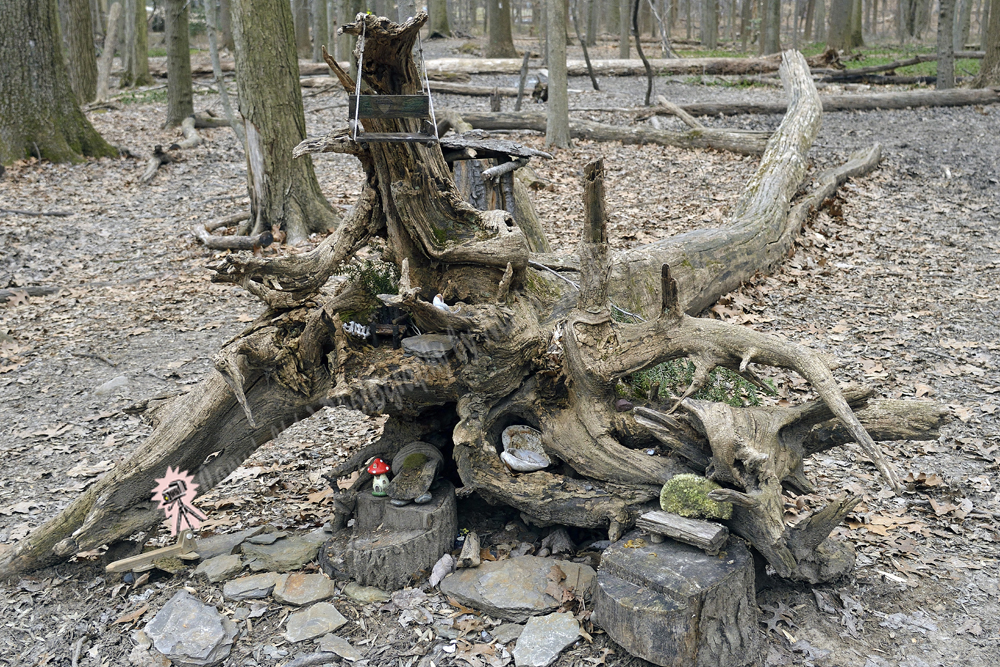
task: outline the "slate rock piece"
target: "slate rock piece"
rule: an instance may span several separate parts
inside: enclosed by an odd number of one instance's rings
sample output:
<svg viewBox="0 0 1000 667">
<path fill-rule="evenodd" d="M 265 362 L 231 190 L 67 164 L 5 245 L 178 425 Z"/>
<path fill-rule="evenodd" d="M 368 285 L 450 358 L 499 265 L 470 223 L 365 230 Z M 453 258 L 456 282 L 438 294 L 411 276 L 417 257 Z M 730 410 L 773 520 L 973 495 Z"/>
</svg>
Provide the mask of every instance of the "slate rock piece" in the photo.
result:
<svg viewBox="0 0 1000 667">
<path fill-rule="evenodd" d="M 202 562 L 195 571 L 195 574 L 205 576 L 210 582 L 215 583 L 229 579 L 240 572 L 243 567 L 242 558 L 238 555 L 220 555 Z"/>
<path fill-rule="evenodd" d="M 561 652 L 579 638 L 579 624 L 571 612 L 562 612 L 529 619 L 518 639 L 513 653 L 516 667 L 546 667 L 557 659 Z"/>
<path fill-rule="evenodd" d="M 238 546 L 251 537 L 261 533 L 266 529 L 265 525 L 233 533 L 216 535 L 206 538 L 198 538 L 197 543 L 197 552 L 203 561 L 222 555 L 229 555 L 238 552 Z"/>
<path fill-rule="evenodd" d="M 491 631 L 490 633 L 495 640 L 501 644 L 507 644 L 519 638 L 526 626 L 513 623 L 504 623 Z"/>
<path fill-rule="evenodd" d="M 446 577 L 440 584 L 441 592 L 466 605 L 484 612 L 494 617 L 521 623 L 533 616 L 548 614 L 554 611 L 561 602 L 544 592 L 550 583 L 548 576 L 555 564 L 567 575 L 563 585 L 573 588 L 575 592 L 586 599 L 590 597 L 596 577 L 595 571 L 589 566 L 572 562 L 528 556 L 519 556 L 508 560 L 487 562 L 474 569 L 463 569 Z"/>
<path fill-rule="evenodd" d="M 606 631 L 611 638 L 631 654 L 658 665 L 710 665 L 714 667 L 738 667 L 753 663 L 759 657 L 761 641 L 755 595 L 753 558 L 742 541 L 732 537 L 717 556 L 710 556 L 696 547 L 666 539 L 661 543 L 645 542 L 643 546 L 635 546 L 644 533 L 634 530 L 604 551 L 598 575 L 598 584 L 594 596 L 594 622 Z"/>
<path fill-rule="evenodd" d="M 352 581 L 345 585 L 342 592 L 349 597 L 355 600 L 363 603 L 386 602 L 391 599 L 390 594 L 376 587 L 364 586 Z"/>
<path fill-rule="evenodd" d="M 445 358 L 455 347 L 458 341 L 456 337 L 438 334 L 425 334 L 402 339 L 401 344 L 405 353 L 412 354 L 423 359 L 433 360 Z"/>
<path fill-rule="evenodd" d="M 339 613 L 332 603 L 325 602 L 319 602 L 301 611 L 291 614 L 288 618 L 286 625 L 286 638 L 293 643 L 315 638 L 335 631 L 347 623 L 347 619 Z"/>
<path fill-rule="evenodd" d="M 232 600 L 255 599 L 264 598 L 271 594 L 277 583 L 285 577 L 274 572 L 269 572 L 243 577 L 229 581 L 224 584 L 223 591 L 225 598 Z"/>
<path fill-rule="evenodd" d="M 268 545 L 272 544 L 279 539 L 286 537 L 288 533 L 280 531 L 276 531 L 272 532 L 264 532 L 249 538 L 246 541 L 252 544 L 263 545 Z"/>
<path fill-rule="evenodd" d="M 185 591 L 178 591 L 145 627 L 145 633 L 152 642 L 154 649 L 171 660 L 178 667 L 198 667 L 219 664 L 229 656 L 237 631 L 236 626 L 213 607 L 205 604 Z"/>
<path fill-rule="evenodd" d="M 318 645 L 320 650 L 326 652 L 332 652 L 345 659 L 353 662 L 363 658 L 362 653 L 343 638 L 333 634 L 328 634 L 319 638 Z"/>
<path fill-rule="evenodd" d="M 308 574 L 298 572 L 287 575 L 277 582 L 272 594 L 273 598 L 278 602 L 300 606 L 304 606 L 330 598 L 336 593 L 335 584 L 325 574 Z"/>
<path fill-rule="evenodd" d="M 288 572 L 299 569 L 309 562 L 316 558 L 320 546 L 329 536 L 321 529 L 302 535 L 279 539 L 272 544 L 259 544 L 243 543 L 242 550 L 249 568 L 254 571 Z"/>
</svg>

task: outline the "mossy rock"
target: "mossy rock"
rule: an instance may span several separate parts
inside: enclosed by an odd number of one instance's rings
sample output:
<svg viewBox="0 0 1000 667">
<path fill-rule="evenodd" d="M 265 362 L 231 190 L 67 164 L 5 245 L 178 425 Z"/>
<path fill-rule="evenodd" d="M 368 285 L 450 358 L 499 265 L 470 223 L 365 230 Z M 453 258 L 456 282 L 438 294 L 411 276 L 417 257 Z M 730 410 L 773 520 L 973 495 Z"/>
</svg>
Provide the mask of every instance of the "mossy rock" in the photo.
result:
<svg viewBox="0 0 1000 667">
<path fill-rule="evenodd" d="M 660 497 L 660 505 L 662 510 L 685 517 L 707 519 L 729 519 L 732 514 L 732 504 L 711 500 L 706 496 L 710 491 L 721 488 L 718 484 L 698 475 L 692 474 L 679 474 L 668 481 L 663 487 Z"/>
</svg>

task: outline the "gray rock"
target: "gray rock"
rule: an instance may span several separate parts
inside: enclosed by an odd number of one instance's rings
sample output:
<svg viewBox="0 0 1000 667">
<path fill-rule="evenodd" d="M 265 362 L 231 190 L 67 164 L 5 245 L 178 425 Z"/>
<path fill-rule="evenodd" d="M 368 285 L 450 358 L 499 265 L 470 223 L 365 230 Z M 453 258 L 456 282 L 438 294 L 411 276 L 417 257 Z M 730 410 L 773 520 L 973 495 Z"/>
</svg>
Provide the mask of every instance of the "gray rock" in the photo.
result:
<svg viewBox="0 0 1000 667">
<path fill-rule="evenodd" d="M 146 626 L 144 631 L 152 642 L 154 649 L 168 658 L 178 667 L 189 667 L 215 665 L 229 656 L 237 631 L 236 626 L 213 607 L 205 604 L 181 589 Z"/>
<path fill-rule="evenodd" d="M 106 382 L 94 389 L 94 393 L 97 395 L 107 395 L 112 393 L 119 389 L 125 388 L 128 384 L 128 378 L 123 375 L 114 378 Z"/>
<path fill-rule="evenodd" d="M 304 610 L 291 614 L 288 618 L 286 625 L 286 636 L 289 641 L 296 642 L 312 639 L 335 631 L 347 623 L 347 619 L 343 617 L 331 603 L 325 602 L 319 602 Z"/>
<path fill-rule="evenodd" d="M 501 644 L 507 644 L 519 638 L 523 631 L 525 626 L 513 623 L 505 623 L 492 630 L 490 634 Z"/>
<path fill-rule="evenodd" d="M 237 574 L 242 570 L 243 565 L 241 556 L 237 555 L 220 555 L 204 561 L 196 569 L 194 574 L 205 576 L 210 582 L 214 583 L 228 579 Z"/>
<path fill-rule="evenodd" d="M 222 555 L 229 555 L 237 552 L 237 547 L 247 539 L 262 532 L 265 528 L 261 526 L 229 534 L 223 534 L 197 540 L 197 552 L 203 561 Z"/>
<path fill-rule="evenodd" d="M 575 641 L 579 635 L 579 624 L 571 613 L 565 612 L 531 618 L 524 627 L 513 653 L 516 667 L 545 667 L 555 661 L 561 652 Z"/>
<path fill-rule="evenodd" d="M 280 581 L 276 585 L 272 595 L 275 600 L 282 603 L 302 606 L 328 599 L 336 593 L 335 584 L 325 574 L 308 574 L 298 572 L 288 574 Z"/>
<path fill-rule="evenodd" d="M 402 339 L 401 344 L 405 353 L 409 353 L 424 359 L 443 359 L 453 350 L 457 342 L 456 337 L 438 334 L 426 334 Z"/>
<path fill-rule="evenodd" d="M 267 572 L 248 576 L 229 581 L 224 584 L 223 593 L 227 599 L 236 600 L 264 598 L 271 594 L 276 585 L 284 576 L 274 572 Z"/>
<path fill-rule="evenodd" d="M 596 574 L 592 567 L 567 561 L 541 558 L 533 556 L 520 556 L 503 561 L 485 562 L 478 568 L 461 570 L 448 576 L 441 582 L 440 591 L 463 604 L 482 611 L 494 617 L 522 623 L 530 617 L 554 612 L 561 602 L 544 592 L 550 583 L 547 576 L 555 564 L 566 574 L 565 586 L 571 587 L 584 598 L 589 597 L 593 590 Z"/>
<path fill-rule="evenodd" d="M 328 634 L 321 637 L 318 641 L 319 650 L 327 652 L 332 652 L 347 660 L 352 661 L 362 660 L 363 655 L 359 651 L 346 640 L 336 635 Z"/>
<path fill-rule="evenodd" d="M 265 545 L 273 544 L 277 540 L 287 536 L 289 533 L 278 531 L 273 532 L 265 532 L 249 538 L 246 541 L 252 544 Z"/>
<path fill-rule="evenodd" d="M 242 549 L 250 569 L 254 571 L 266 571 L 286 572 L 299 569 L 307 563 L 315 559 L 319 548 L 329 537 L 322 529 L 304 535 L 282 538 L 270 545 L 243 543 Z"/>
<path fill-rule="evenodd" d="M 362 586 L 353 581 L 344 586 L 342 593 L 355 600 L 363 603 L 386 602 L 391 599 L 390 594 L 378 588 L 374 587 Z"/>
</svg>

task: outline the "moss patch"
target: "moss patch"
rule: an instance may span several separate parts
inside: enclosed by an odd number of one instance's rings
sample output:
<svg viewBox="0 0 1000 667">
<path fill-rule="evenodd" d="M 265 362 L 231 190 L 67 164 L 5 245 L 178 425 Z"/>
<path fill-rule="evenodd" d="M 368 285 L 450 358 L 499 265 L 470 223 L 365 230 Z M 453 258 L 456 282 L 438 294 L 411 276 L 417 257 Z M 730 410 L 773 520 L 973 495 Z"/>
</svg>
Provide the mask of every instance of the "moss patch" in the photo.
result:
<svg viewBox="0 0 1000 667">
<path fill-rule="evenodd" d="M 729 519 L 732 514 L 732 507 L 730 503 L 718 502 L 710 499 L 706 496 L 710 491 L 721 488 L 718 484 L 698 475 L 692 474 L 681 474 L 674 477 L 665 484 L 661 492 L 660 499 L 661 508 L 665 511 L 685 517 L 709 519 Z"/>
</svg>

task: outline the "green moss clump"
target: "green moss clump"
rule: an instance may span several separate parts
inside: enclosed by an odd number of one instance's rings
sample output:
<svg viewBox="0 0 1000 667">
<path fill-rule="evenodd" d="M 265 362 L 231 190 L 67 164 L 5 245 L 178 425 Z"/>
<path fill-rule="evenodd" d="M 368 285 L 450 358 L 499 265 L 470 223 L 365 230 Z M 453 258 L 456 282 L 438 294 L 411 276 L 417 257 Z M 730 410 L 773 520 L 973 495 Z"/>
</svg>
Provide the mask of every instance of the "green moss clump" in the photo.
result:
<svg viewBox="0 0 1000 667">
<path fill-rule="evenodd" d="M 706 496 L 710 491 L 721 488 L 718 484 L 698 475 L 692 474 L 679 474 L 668 481 L 663 487 L 660 497 L 660 505 L 664 511 L 690 518 L 717 519 L 727 520 L 732 516 L 732 505 L 729 503 L 713 501 Z"/>
<path fill-rule="evenodd" d="M 422 468 L 424 464 L 428 461 L 428 455 L 419 452 L 408 455 L 404 460 L 401 470 L 396 472 L 402 472 L 402 470 L 414 469 Z"/>
</svg>

